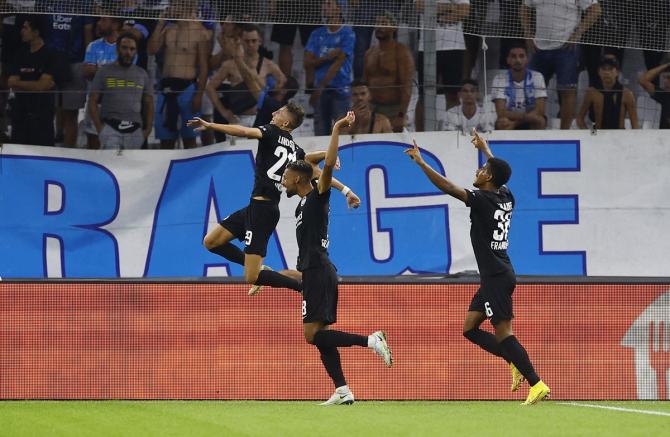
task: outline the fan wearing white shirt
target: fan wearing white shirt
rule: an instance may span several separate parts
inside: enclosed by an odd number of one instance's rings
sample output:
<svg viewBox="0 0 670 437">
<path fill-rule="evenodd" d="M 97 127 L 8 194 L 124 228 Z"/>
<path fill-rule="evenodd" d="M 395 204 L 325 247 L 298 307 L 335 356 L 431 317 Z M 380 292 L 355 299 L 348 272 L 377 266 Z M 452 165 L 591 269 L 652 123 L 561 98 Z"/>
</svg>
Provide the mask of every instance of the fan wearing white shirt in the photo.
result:
<svg viewBox="0 0 670 437">
<path fill-rule="evenodd" d="M 481 133 L 492 131 L 494 128 L 496 118 L 495 113 L 487 112 L 478 104 L 479 96 L 479 85 L 477 81 L 472 79 L 466 79 L 462 83 L 458 96 L 461 104 L 448 110 L 445 117 L 443 125 L 443 130 L 451 131 L 472 132 L 472 128 Z"/>
<path fill-rule="evenodd" d="M 527 47 L 520 41 L 511 46 L 507 58 L 509 70 L 499 73 L 494 79 L 492 86 L 493 99 L 497 114 L 496 129 L 502 130 L 542 129 L 546 128 L 545 103 L 547 95 L 545 83 L 541 74 L 528 68 Z"/>
<path fill-rule="evenodd" d="M 577 44 L 585 32 L 600 18 L 601 10 L 597 0 L 525 0 L 520 10 L 521 21 L 525 36 L 528 40 L 528 48 L 534 53 L 532 57 L 530 67 L 543 75 L 546 84 L 555 74 L 559 94 L 561 123 L 561 129 L 569 129 L 574 118 L 577 97 L 576 92 L 578 76 L 579 50 Z M 535 27 L 531 22 L 531 9 L 535 10 Z M 533 35 L 532 28 L 537 29 Z"/>
</svg>

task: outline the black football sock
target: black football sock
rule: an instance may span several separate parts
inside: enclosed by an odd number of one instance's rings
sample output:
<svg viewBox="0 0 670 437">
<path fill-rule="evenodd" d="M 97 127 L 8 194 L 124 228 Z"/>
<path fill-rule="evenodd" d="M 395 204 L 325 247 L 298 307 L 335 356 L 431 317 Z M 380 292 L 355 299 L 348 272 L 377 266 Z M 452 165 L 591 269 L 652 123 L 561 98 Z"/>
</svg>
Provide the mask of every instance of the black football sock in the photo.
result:
<svg viewBox="0 0 670 437">
<path fill-rule="evenodd" d="M 347 384 L 342 371 L 340 356 L 337 348 L 331 347 L 318 347 L 321 360 L 329 376 L 332 380 L 336 388 L 341 387 Z"/>
<path fill-rule="evenodd" d="M 255 285 L 267 285 L 278 288 L 288 288 L 297 291 L 302 291 L 302 283 L 288 276 L 282 274 L 278 272 L 270 270 L 261 270 L 255 283 Z"/>
<path fill-rule="evenodd" d="M 368 347 L 368 338 L 369 337 L 335 330 L 323 329 L 317 332 L 314 337 L 313 344 L 320 348 L 337 347 L 346 347 L 357 346 Z"/>
<path fill-rule="evenodd" d="M 519 371 L 526 379 L 531 387 L 541 380 L 536 373 L 530 360 L 526 350 L 524 348 L 518 341 L 515 336 L 511 335 L 499 343 L 504 353 L 516 367 Z"/>
<path fill-rule="evenodd" d="M 244 252 L 239 248 L 233 244 L 227 243 L 210 249 L 210 252 L 217 254 L 223 257 L 228 260 L 237 264 L 244 265 L 245 257 Z"/>
<path fill-rule="evenodd" d="M 508 362 L 509 361 L 504 355 L 501 345 L 497 341 L 495 335 L 478 328 L 475 328 L 463 333 L 463 334 L 468 340 L 477 345 L 486 351 L 492 354 L 504 359 Z"/>
</svg>

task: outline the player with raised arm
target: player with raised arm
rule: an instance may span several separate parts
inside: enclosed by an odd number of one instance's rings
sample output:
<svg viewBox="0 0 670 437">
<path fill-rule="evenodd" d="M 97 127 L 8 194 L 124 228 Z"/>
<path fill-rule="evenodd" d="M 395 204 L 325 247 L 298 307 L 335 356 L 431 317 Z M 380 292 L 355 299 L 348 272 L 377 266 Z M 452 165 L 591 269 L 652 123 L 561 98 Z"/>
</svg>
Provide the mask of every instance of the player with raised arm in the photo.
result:
<svg viewBox="0 0 670 437">
<path fill-rule="evenodd" d="M 336 322 L 338 295 L 338 281 L 336 269 L 330 261 L 327 249 L 329 245 L 328 230 L 332 176 L 337 157 L 340 129 L 349 126 L 355 119 L 354 113 L 350 111 L 346 116 L 335 123 L 321 173 L 317 181 L 313 183 L 313 166 L 304 161 L 290 162 L 281 180 L 288 196 L 299 195 L 301 199 L 296 210 L 296 233 L 299 250 L 297 269 L 302 273 L 303 289 L 302 312 L 304 335 L 307 342 L 317 347 L 324 367 L 336 387 L 335 392 L 323 405 L 353 404 L 354 398 L 343 375 L 338 348 L 356 346 L 371 348 L 383 359 L 387 367 L 392 367 L 392 356 L 383 331 L 377 331 L 368 336 L 358 335 L 327 328 Z"/>
<path fill-rule="evenodd" d="M 304 110 L 297 104 L 290 102 L 273 113 L 272 123 L 256 128 L 251 128 L 238 125 L 216 124 L 197 118 L 188 121 L 188 125 L 200 131 L 208 129 L 216 130 L 232 136 L 258 139 L 254 185 L 249 205 L 231 214 L 206 234 L 203 243 L 208 250 L 222 256 L 228 260 L 244 266 L 244 277 L 246 282 L 252 285 L 249 291 L 250 296 L 257 294 L 263 285 L 288 288 L 298 291 L 302 290 L 300 281 L 288 275 L 273 271 L 268 267 L 263 265 L 263 260 L 266 255 L 268 242 L 279 220 L 279 203 L 282 189 L 281 178 L 287 165 L 298 160 L 306 160 L 315 166 L 324 155 L 323 151 L 306 154 L 293 140 L 291 132 L 303 122 Z M 346 195 L 349 205 L 356 207 L 360 204 L 360 200 L 348 187 L 338 184 Z M 236 238 L 245 243 L 244 253 L 230 241 Z"/>
<path fill-rule="evenodd" d="M 471 302 L 464 322 L 463 335 L 486 351 L 504 359 L 509 363 L 512 373 L 512 392 L 517 390 L 526 378 L 531 387 L 524 405 L 534 404 L 548 396 L 551 390 L 537 375 L 525 349 L 513 334 L 512 329 L 513 309 L 512 296 L 516 283 L 516 276 L 507 252 L 509 227 L 515 202 L 513 195 L 506 185 L 511 175 L 511 168 L 506 161 L 494 157 L 486 141 L 473 130 L 472 144 L 488 158 L 486 164 L 477 170 L 473 184 L 476 189 L 464 189 L 430 167 L 423 159 L 417 144 L 405 151 L 419 166 L 434 185 L 442 191 L 462 201 L 470 208 L 471 227 L 470 236 L 480 274 L 481 285 Z M 480 329 L 480 325 L 487 317 L 495 329 L 495 335 Z"/>
</svg>

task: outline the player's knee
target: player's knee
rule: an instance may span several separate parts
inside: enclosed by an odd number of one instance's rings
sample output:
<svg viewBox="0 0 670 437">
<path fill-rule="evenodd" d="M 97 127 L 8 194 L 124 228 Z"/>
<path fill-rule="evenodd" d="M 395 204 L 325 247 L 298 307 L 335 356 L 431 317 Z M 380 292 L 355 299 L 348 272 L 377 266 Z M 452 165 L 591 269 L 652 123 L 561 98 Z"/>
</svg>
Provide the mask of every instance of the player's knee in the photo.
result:
<svg viewBox="0 0 670 437">
<path fill-rule="evenodd" d="M 315 333 L 306 331 L 305 330 L 304 335 L 305 341 L 309 344 L 314 345 L 314 341 Z"/>
<path fill-rule="evenodd" d="M 473 328 L 475 329 L 464 330 L 463 332 L 463 336 L 468 340 L 471 342 L 476 343 L 476 338 L 477 332 L 476 334 L 477 328 Z"/>
</svg>

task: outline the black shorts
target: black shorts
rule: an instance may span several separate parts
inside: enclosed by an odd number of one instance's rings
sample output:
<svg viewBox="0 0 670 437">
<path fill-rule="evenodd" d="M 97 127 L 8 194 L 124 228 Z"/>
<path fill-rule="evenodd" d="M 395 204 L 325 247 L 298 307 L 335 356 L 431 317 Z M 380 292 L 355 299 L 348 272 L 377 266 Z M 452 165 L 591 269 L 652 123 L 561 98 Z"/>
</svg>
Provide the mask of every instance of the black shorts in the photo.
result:
<svg viewBox="0 0 670 437">
<path fill-rule="evenodd" d="M 436 72 L 437 94 L 454 94 L 459 91 L 463 77 L 464 50 L 449 50 L 445 51 L 436 51 Z M 420 94 L 423 95 L 423 52 L 419 52 L 417 67 Z"/>
<path fill-rule="evenodd" d="M 516 284 L 516 277 L 514 272 L 506 272 L 498 275 L 485 277 L 481 277 L 481 285 L 479 289 L 472 299 L 468 311 L 475 311 L 484 313 L 493 325 L 496 325 L 499 321 L 510 320 L 514 319 L 512 297 Z"/>
<path fill-rule="evenodd" d="M 312 25 L 279 24 L 274 24 L 271 33 L 271 41 L 275 42 L 281 45 L 288 45 L 292 46 L 295 38 L 296 30 L 299 30 L 301 43 L 305 48 L 311 34 L 318 26 Z"/>
<path fill-rule="evenodd" d="M 251 199 L 248 206 L 237 211 L 225 218 L 220 224 L 246 245 L 244 251 L 247 254 L 258 255 L 262 257 L 266 256 L 268 242 L 277 225 L 279 218 L 279 208 L 277 203 L 273 201 Z"/>
<path fill-rule="evenodd" d="M 302 315 L 303 323 L 319 322 L 323 322 L 327 324 L 332 324 L 336 322 L 338 294 L 338 279 L 335 267 L 331 263 L 329 265 L 306 270 L 302 272 L 303 295 L 302 308 Z"/>
</svg>

